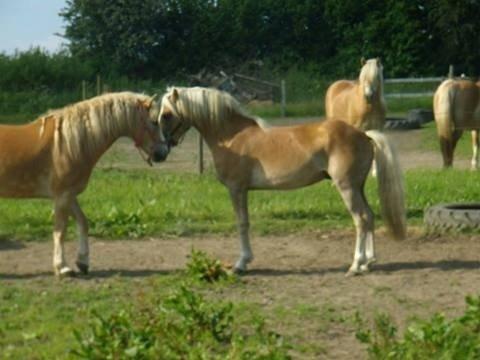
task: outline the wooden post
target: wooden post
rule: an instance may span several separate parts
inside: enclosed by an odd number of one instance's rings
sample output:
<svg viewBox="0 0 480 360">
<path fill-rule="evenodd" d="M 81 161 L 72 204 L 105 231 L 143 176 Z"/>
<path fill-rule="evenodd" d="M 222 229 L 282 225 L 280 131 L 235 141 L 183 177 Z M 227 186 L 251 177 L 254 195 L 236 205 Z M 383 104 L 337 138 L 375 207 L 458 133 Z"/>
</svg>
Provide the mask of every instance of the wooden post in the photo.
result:
<svg viewBox="0 0 480 360">
<path fill-rule="evenodd" d="M 84 80 L 82 80 L 82 100 L 85 100 L 86 98 L 86 81 Z"/>
<path fill-rule="evenodd" d="M 452 79 L 454 76 L 454 67 L 453 65 L 449 65 L 449 67 L 448 78 Z"/>
<path fill-rule="evenodd" d="M 285 80 L 282 79 L 281 82 L 281 117 L 285 117 L 286 115 L 286 89 Z"/>
<path fill-rule="evenodd" d="M 96 81 L 96 90 L 97 96 L 101 94 L 101 78 L 99 74 L 97 74 Z"/>
<path fill-rule="evenodd" d="M 199 156 L 198 163 L 198 169 L 200 174 L 203 174 L 204 170 L 204 159 L 203 144 L 203 140 L 202 136 L 199 131 L 198 134 L 198 145 L 199 147 L 198 152 Z"/>
</svg>

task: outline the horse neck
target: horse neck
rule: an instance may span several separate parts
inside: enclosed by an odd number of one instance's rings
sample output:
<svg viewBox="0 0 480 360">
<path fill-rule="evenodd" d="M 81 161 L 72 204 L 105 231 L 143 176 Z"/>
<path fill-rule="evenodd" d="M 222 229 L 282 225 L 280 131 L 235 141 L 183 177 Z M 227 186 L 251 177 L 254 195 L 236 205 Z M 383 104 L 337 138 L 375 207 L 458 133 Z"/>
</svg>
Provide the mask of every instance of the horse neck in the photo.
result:
<svg viewBox="0 0 480 360">
<path fill-rule="evenodd" d="M 60 141 L 60 147 L 64 141 L 72 160 L 91 161 L 94 165 L 98 160 L 112 145 L 117 139 L 124 136 L 134 138 L 140 122 L 136 113 L 131 109 L 109 113 L 103 109 L 96 114 L 96 119 L 90 119 L 91 123 L 81 123 L 77 121 L 71 121 L 69 124 L 65 123 L 63 125 L 71 128 L 62 134 L 65 137 L 70 136 L 71 139 Z M 79 126 L 84 126 L 83 131 L 74 128 Z M 77 134 L 87 134 L 82 137 Z"/>
<path fill-rule="evenodd" d="M 215 129 L 205 124 L 194 124 L 195 127 L 200 133 L 207 143 L 211 149 L 221 146 L 225 143 L 230 142 L 235 136 L 244 131 L 248 129 L 255 129 L 260 128 L 259 124 L 252 118 L 239 114 L 234 114 L 228 123 Z"/>
</svg>

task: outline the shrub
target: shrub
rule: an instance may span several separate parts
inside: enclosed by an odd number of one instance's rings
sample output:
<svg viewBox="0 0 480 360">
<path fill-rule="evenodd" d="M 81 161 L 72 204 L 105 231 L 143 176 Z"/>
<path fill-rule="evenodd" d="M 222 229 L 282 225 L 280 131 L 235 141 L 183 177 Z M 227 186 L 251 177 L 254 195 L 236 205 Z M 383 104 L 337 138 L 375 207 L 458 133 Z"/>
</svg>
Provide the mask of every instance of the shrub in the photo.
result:
<svg viewBox="0 0 480 360">
<path fill-rule="evenodd" d="M 232 303 L 222 303 L 208 302 L 200 295 L 182 285 L 176 292 L 165 300 L 161 300 L 137 310 L 123 310 L 107 317 L 94 312 L 87 331 L 81 335 L 78 331 L 75 335 L 79 346 L 71 352 L 79 358 L 88 359 L 258 359 L 289 359 L 288 348 L 281 336 L 265 330 L 263 319 L 255 318 L 253 329 L 241 329 L 235 322 Z"/>
<path fill-rule="evenodd" d="M 192 248 L 187 265 L 187 275 L 196 280 L 198 280 L 212 283 L 221 280 L 232 278 L 233 274 L 220 260 L 209 257 L 205 252 L 193 249 Z"/>
<path fill-rule="evenodd" d="M 357 332 L 357 338 L 363 343 L 368 344 L 368 352 L 371 359 L 480 359 L 480 297 L 466 297 L 467 308 L 463 316 L 448 321 L 443 314 L 437 314 L 427 321 L 416 321 L 406 329 L 402 339 L 397 339 L 397 330 L 387 315 L 379 315 L 375 320 L 375 326 L 373 331 L 360 329 Z"/>
</svg>

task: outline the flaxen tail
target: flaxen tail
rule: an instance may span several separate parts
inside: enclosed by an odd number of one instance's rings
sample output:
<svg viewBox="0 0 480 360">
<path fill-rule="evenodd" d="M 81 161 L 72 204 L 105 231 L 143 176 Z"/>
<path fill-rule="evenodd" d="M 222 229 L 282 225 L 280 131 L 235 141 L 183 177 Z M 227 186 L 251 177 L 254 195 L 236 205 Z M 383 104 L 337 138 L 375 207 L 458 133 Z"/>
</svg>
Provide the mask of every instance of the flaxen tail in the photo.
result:
<svg viewBox="0 0 480 360">
<path fill-rule="evenodd" d="M 372 139 L 374 144 L 376 173 L 382 216 L 385 221 L 388 228 L 395 239 L 403 239 L 406 235 L 406 219 L 405 200 L 403 182 L 403 176 L 396 153 L 384 134 L 375 130 L 366 131 L 367 136 Z"/>
<path fill-rule="evenodd" d="M 453 80 L 448 79 L 439 86 L 434 95 L 433 106 L 435 120 L 439 137 L 444 138 L 449 140 L 452 139 L 452 135 L 454 128 L 454 114 L 453 107 L 455 99 L 455 84 Z"/>
</svg>

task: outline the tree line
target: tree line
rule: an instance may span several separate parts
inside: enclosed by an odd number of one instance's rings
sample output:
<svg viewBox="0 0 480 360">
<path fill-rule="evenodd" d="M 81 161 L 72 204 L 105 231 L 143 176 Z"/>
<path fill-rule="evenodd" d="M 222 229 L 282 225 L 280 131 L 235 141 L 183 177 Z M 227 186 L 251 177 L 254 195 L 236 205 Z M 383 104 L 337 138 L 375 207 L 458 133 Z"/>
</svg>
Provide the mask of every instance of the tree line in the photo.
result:
<svg viewBox="0 0 480 360">
<path fill-rule="evenodd" d="M 331 78 L 357 76 L 360 57 L 381 57 L 385 66 L 385 75 L 389 77 L 445 74 L 450 63 L 459 71 L 476 77 L 480 67 L 480 0 L 198 0 L 68 0 L 60 15 L 66 23 L 64 36 L 69 42 L 68 50 L 58 54 L 46 54 L 30 51 L 30 62 L 34 56 L 42 60 L 27 72 L 20 63 L 29 63 L 27 55 L 21 53 L 12 56 L 0 55 L 1 86 L 27 86 L 43 76 L 30 76 L 35 72 L 46 71 L 58 86 L 66 86 L 79 77 L 93 78 L 98 72 L 112 77 L 125 76 L 132 79 L 172 79 L 195 73 L 202 69 L 234 68 L 248 60 L 262 60 L 278 71 L 284 71 L 293 66 L 307 69 L 316 75 Z"/>
</svg>

